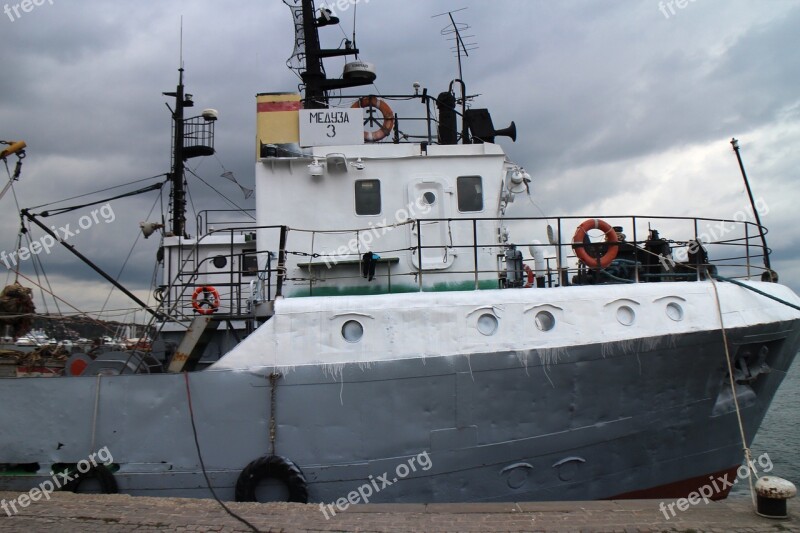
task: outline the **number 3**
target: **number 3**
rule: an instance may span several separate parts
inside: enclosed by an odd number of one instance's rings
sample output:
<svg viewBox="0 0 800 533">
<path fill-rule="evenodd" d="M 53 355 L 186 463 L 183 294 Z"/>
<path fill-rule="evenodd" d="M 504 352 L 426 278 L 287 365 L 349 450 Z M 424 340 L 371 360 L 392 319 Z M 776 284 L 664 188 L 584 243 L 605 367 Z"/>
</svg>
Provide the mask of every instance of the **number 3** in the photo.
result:
<svg viewBox="0 0 800 533">
<path fill-rule="evenodd" d="M 330 124 L 327 126 L 329 130 L 328 134 L 327 132 L 327 137 L 332 138 L 336 136 L 336 132 L 335 125 L 331 124 Z"/>
</svg>

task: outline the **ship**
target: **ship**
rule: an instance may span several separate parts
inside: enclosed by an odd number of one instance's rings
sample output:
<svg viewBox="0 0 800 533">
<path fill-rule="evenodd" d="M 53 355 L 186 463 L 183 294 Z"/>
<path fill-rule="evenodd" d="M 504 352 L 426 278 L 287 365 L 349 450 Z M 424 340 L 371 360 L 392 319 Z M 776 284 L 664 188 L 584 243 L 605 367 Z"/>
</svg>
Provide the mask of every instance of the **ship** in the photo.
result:
<svg viewBox="0 0 800 533">
<path fill-rule="evenodd" d="M 126 292 L 153 315 L 148 349 L 113 350 L 89 359 L 73 353 L 61 378 L 17 377 L 0 378 L 0 490 L 22 491 L 44 486 L 143 495 L 262 501 L 325 502 L 487 502 L 683 497 L 717 479 L 712 499 L 725 498 L 765 415 L 800 346 L 800 298 L 776 279 L 761 222 L 623 214 L 512 218 L 505 213 L 513 200 L 530 195 L 531 174 L 510 159 L 499 142 L 516 139 L 516 125 L 497 129 L 489 109 L 477 107 L 460 78 L 438 93 L 415 84 L 411 94 L 375 94 L 376 71 L 348 38 L 335 50 L 321 47 L 320 32 L 338 22 L 331 11 L 308 0 L 286 0 L 295 33 L 295 50 L 288 64 L 300 75 L 300 90 L 258 93 L 255 101 L 255 220 L 233 222 L 223 209 L 201 212 L 192 237 L 185 217 L 184 162 L 214 154 L 214 109 L 188 118 L 182 65 L 172 107 L 173 136 L 169 225 L 142 222 L 146 236 L 160 230 L 162 275 L 153 308 Z M 338 79 L 326 75 L 325 59 L 352 56 Z M 36 214 L 23 209 L 23 216 L 47 233 Z M 720 239 L 705 230 L 718 223 L 727 229 Z"/>
</svg>

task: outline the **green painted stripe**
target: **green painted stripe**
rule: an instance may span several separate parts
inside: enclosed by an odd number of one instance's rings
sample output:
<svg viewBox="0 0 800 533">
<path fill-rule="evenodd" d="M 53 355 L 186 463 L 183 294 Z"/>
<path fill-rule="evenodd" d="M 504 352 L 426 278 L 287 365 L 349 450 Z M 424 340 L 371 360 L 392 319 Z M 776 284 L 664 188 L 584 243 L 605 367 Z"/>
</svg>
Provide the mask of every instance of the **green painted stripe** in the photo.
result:
<svg viewBox="0 0 800 533">
<path fill-rule="evenodd" d="M 415 285 L 401 284 L 403 285 L 393 285 L 390 292 L 387 286 L 380 285 L 341 287 L 316 287 L 312 290 L 307 287 L 289 291 L 286 297 L 305 297 L 346 296 L 408 293 L 419 292 L 419 287 Z M 474 291 L 475 287 L 474 281 L 464 281 L 466 282 L 439 283 L 423 288 L 423 292 L 441 292 Z M 479 280 L 478 290 L 487 290 L 499 288 L 498 282 L 493 280 Z"/>
</svg>

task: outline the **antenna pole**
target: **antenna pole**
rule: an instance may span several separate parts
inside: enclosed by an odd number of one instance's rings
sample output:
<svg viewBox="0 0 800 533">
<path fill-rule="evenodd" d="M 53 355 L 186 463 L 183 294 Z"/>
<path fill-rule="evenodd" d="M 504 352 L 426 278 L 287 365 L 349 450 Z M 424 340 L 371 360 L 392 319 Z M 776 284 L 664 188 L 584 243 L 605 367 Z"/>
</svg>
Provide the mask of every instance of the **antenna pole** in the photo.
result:
<svg viewBox="0 0 800 533">
<path fill-rule="evenodd" d="M 762 241 L 764 263 L 766 270 L 765 274 L 769 274 L 770 278 L 772 275 L 769 256 L 769 251 L 758 211 L 754 199 L 747 175 L 741 158 L 738 141 L 734 137 L 731 141 L 736 156 L 749 198 L 756 222 L 758 224 L 760 236 Z"/>
<path fill-rule="evenodd" d="M 459 30 L 453 17 L 451 12 L 447 12 L 455 31 L 456 37 L 457 58 L 458 66 L 458 79 L 463 81 L 462 62 L 462 57 L 461 53 L 463 44 L 460 34 Z M 466 49 L 464 48 L 464 49 L 466 53 Z"/>
</svg>

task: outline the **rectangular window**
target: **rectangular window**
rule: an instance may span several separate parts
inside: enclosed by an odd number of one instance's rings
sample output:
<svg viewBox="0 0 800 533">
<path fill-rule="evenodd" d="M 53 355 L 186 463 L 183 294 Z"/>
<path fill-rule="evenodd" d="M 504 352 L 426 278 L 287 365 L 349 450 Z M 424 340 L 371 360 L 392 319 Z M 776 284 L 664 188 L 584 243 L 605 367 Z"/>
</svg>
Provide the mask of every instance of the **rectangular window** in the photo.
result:
<svg viewBox="0 0 800 533">
<path fill-rule="evenodd" d="M 258 267 L 256 251 L 255 249 L 251 250 L 244 250 L 241 256 L 242 273 L 241 274 L 243 277 L 254 276 L 258 273 Z"/>
<path fill-rule="evenodd" d="M 459 212 L 474 212 L 483 210 L 483 203 L 482 180 L 481 176 L 462 176 L 457 178 L 457 186 L 458 208 Z"/>
<path fill-rule="evenodd" d="M 359 180 L 355 182 L 355 206 L 357 215 L 379 215 L 381 211 L 380 181 L 376 179 L 370 180 Z"/>
</svg>

